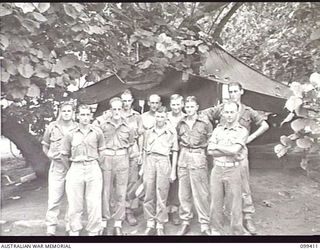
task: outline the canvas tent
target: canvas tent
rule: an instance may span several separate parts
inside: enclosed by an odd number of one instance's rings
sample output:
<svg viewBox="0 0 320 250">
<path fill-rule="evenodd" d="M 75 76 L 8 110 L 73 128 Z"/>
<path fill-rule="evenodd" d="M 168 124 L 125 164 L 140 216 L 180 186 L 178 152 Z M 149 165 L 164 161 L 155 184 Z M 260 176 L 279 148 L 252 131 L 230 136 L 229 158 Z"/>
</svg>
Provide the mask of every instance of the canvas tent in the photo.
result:
<svg viewBox="0 0 320 250">
<path fill-rule="evenodd" d="M 140 110 L 136 100 L 147 100 L 148 96 L 155 93 L 159 94 L 162 98 L 164 104 L 168 106 L 170 94 L 178 93 L 184 96 L 193 95 L 197 97 L 200 103 L 200 109 L 206 108 L 217 104 L 222 98 L 222 85 L 232 80 L 237 80 L 241 82 L 245 90 L 245 94 L 243 98 L 244 103 L 256 109 L 279 114 L 283 113 L 283 108 L 287 97 L 290 96 L 290 90 L 286 85 L 271 79 L 264 75 L 256 71 L 232 56 L 217 44 L 210 53 L 205 63 L 206 71 L 210 73 L 211 77 L 202 77 L 193 75 L 189 75 L 189 79 L 185 82 L 182 78 L 182 72 L 169 67 L 159 85 L 146 85 L 136 84 L 132 85 L 123 83 L 115 74 L 94 84 L 73 93 L 72 97 L 78 99 L 80 103 L 92 104 L 99 103 L 96 114 L 99 115 L 108 108 L 108 102 L 113 96 L 118 96 L 126 89 L 130 89 L 132 92 L 136 101 L 134 105 L 137 110 Z M 268 140 L 278 141 L 280 134 L 288 132 L 286 131 L 272 129 L 268 134 Z M 267 121 L 274 126 L 279 125 L 285 114 L 276 117 L 272 117 Z M 257 140 L 258 144 L 265 143 L 265 136 Z"/>
</svg>

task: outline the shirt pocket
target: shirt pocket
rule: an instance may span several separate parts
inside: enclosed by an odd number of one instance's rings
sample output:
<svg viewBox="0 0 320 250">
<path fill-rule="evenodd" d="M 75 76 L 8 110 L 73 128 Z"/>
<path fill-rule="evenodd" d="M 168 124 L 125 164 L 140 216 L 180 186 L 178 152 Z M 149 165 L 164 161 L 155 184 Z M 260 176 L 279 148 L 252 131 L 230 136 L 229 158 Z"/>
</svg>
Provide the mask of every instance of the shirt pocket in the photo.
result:
<svg viewBox="0 0 320 250">
<path fill-rule="evenodd" d="M 71 148 L 72 156 L 75 157 L 80 155 L 84 155 L 85 153 L 85 151 L 83 143 L 83 138 L 82 138 L 75 136 L 74 136 L 72 141 L 71 144 Z"/>
<path fill-rule="evenodd" d="M 87 150 L 88 156 L 89 156 L 93 158 L 97 158 L 99 157 L 98 153 L 97 144 L 94 142 L 88 142 L 87 145 Z"/>
<path fill-rule="evenodd" d="M 130 132 L 129 128 L 125 127 L 124 127 L 118 131 L 119 137 L 119 138 L 121 141 L 121 143 L 129 144 L 130 142 L 129 143 L 130 136 Z M 126 146 L 128 145 L 123 145 Z"/>
</svg>

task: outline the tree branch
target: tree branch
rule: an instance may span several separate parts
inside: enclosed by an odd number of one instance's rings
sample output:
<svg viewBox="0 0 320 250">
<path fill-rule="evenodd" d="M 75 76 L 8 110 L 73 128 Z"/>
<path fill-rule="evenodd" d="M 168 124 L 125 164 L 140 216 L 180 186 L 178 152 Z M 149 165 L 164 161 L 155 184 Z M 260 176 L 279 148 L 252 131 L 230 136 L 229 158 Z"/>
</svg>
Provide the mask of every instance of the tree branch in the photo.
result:
<svg viewBox="0 0 320 250">
<path fill-rule="evenodd" d="M 215 19 L 212 23 L 211 27 L 210 28 L 207 33 L 208 34 L 210 34 L 211 31 L 216 22 L 225 9 L 228 5 L 225 5 L 218 14 Z"/>
<path fill-rule="evenodd" d="M 217 26 L 212 36 L 214 38 L 212 39 L 216 39 L 219 38 L 222 31 L 224 27 L 235 12 L 241 7 L 243 3 L 241 2 L 237 2 L 230 10 L 222 19 L 218 25 Z"/>
</svg>

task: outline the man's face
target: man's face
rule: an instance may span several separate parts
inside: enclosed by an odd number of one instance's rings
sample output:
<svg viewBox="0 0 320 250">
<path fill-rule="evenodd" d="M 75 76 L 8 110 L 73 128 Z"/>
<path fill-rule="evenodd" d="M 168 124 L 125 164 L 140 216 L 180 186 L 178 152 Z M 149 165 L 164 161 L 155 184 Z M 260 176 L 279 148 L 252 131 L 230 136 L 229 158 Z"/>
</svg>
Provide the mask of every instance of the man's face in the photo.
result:
<svg viewBox="0 0 320 250">
<path fill-rule="evenodd" d="M 171 100 L 170 103 L 170 107 L 172 112 L 176 114 L 178 114 L 182 111 L 183 105 L 183 101 L 182 103 L 181 99 L 177 99 L 175 100 Z"/>
<path fill-rule="evenodd" d="M 236 102 L 240 102 L 241 101 L 241 97 L 243 93 L 243 90 L 237 85 L 232 85 L 230 86 L 229 87 L 229 91 L 230 99 Z"/>
<path fill-rule="evenodd" d="M 199 106 L 196 102 L 192 101 L 188 101 L 190 102 L 185 103 L 185 109 L 186 113 L 188 116 L 192 116 L 195 115 L 198 110 Z"/>
<path fill-rule="evenodd" d="M 156 112 L 155 115 L 156 125 L 160 127 L 164 126 L 167 119 L 167 115 L 166 112 Z"/>
<path fill-rule="evenodd" d="M 149 99 L 148 104 L 150 108 L 150 109 L 152 112 L 156 112 L 159 107 L 161 106 L 161 102 L 159 97 L 157 96 L 151 96 Z"/>
<path fill-rule="evenodd" d="M 127 94 L 123 95 L 121 97 L 123 104 L 123 108 L 124 110 L 128 110 L 131 109 L 132 103 L 133 103 L 133 99 L 131 95 Z"/>
<path fill-rule="evenodd" d="M 113 103 L 112 101 L 111 108 L 112 118 L 115 120 L 119 120 L 121 118 L 121 114 L 123 110 L 122 105 L 123 105 L 121 101 L 114 101 Z"/>
<path fill-rule="evenodd" d="M 236 104 L 235 103 L 231 103 L 229 104 L 225 104 L 222 114 L 225 119 L 227 123 L 231 124 L 237 120 L 238 118 L 238 108 Z"/>
<path fill-rule="evenodd" d="M 65 105 L 64 107 L 63 105 L 60 111 L 61 113 L 61 119 L 64 121 L 70 121 L 72 119 L 73 115 L 73 110 L 71 105 Z"/>
<path fill-rule="evenodd" d="M 80 108 L 79 111 L 78 115 L 79 123 L 83 125 L 87 125 L 90 124 L 91 119 L 92 117 L 91 110 L 89 109 L 84 108 Z"/>
</svg>

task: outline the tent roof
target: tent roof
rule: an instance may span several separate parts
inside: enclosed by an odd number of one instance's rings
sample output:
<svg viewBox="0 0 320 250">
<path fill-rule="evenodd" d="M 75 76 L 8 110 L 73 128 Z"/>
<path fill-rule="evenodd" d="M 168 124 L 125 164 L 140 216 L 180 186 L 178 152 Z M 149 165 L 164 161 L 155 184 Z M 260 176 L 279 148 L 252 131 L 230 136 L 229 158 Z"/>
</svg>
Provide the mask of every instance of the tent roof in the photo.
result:
<svg viewBox="0 0 320 250">
<path fill-rule="evenodd" d="M 209 55 L 206 59 L 205 64 L 206 72 L 215 76 L 222 80 L 229 79 L 229 81 L 239 81 L 243 86 L 243 88 L 252 91 L 266 95 L 287 99 L 292 93 L 288 86 L 275 80 L 270 79 L 270 78 L 249 66 L 244 63 L 229 53 L 225 50 L 219 45 L 215 44 L 213 49 L 209 53 Z"/>
</svg>

